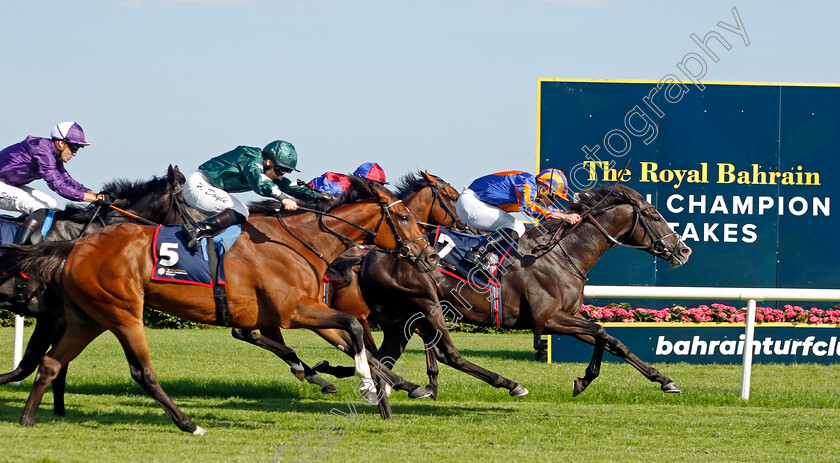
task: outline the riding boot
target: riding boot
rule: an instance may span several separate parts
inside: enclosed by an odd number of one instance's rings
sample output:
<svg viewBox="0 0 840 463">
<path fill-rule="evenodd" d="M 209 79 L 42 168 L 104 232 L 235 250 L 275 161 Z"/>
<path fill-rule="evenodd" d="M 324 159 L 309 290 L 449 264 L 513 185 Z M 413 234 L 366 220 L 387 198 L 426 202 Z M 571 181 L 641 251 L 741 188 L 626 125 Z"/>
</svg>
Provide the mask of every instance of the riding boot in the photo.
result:
<svg viewBox="0 0 840 463">
<path fill-rule="evenodd" d="M 502 250 L 506 244 L 512 241 L 514 242 L 520 237 L 515 230 L 500 228 L 488 235 L 485 240 L 474 246 L 465 254 L 462 260 L 467 263 L 475 267 L 483 265 L 488 254 L 493 251 Z"/>
<path fill-rule="evenodd" d="M 246 221 L 246 217 L 232 209 L 226 209 L 216 215 L 195 224 L 185 224 L 181 227 L 189 239 L 188 246 L 194 250 L 198 250 L 199 246 L 198 244 L 201 238 L 233 225 L 241 224 Z"/>
<path fill-rule="evenodd" d="M 35 211 L 25 218 L 17 232 L 13 244 L 23 245 L 27 243 L 34 232 L 40 229 L 50 209 L 43 208 Z"/>
<path fill-rule="evenodd" d="M 13 244 L 20 245 L 26 244 L 34 233 L 40 229 L 50 209 L 43 208 L 32 212 L 23 221 L 14 238 Z M 14 291 L 12 300 L 23 310 L 31 295 L 27 294 L 28 288 L 28 280 L 20 275 L 15 276 Z"/>
</svg>

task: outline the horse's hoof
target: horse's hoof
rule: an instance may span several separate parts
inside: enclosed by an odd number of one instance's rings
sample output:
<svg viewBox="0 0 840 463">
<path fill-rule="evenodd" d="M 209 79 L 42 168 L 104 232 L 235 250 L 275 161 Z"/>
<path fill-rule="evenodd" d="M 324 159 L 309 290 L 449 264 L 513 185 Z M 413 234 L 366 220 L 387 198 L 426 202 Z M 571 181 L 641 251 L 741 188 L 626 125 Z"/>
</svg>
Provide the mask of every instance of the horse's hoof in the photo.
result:
<svg viewBox="0 0 840 463">
<path fill-rule="evenodd" d="M 306 379 L 305 371 L 302 369 L 289 368 L 291 372 L 298 380 L 303 381 Z"/>
<path fill-rule="evenodd" d="M 661 389 L 663 392 L 670 393 L 680 393 L 681 389 L 677 386 L 675 382 L 672 381 L 663 385 L 662 385 Z"/>
<path fill-rule="evenodd" d="M 419 386 L 413 390 L 408 394 L 409 398 L 416 399 L 424 398 L 432 396 L 431 392 L 425 388 Z"/>
<path fill-rule="evenodd" d="M 437 385 L 427 384 L 426 388 L 430 393 L 430 397 L 434 400 L 436 400 L 437 396 Z"/>
<path fill-rule="evenodd" d="M 573 397 L 575 397 L 579 395 L 586 388 L 584 387 L 582 378 L 578 378 L 574 381 L 573 386 Z"/>
<path fill-rule="evenodd" d="M 196 426 L 196 429 L 191 433 L 198 436 L 203 436 L 207 434 L 207 431 L 199 426 Z"/>
<path fill-rule="evenodd" d="M 527 395 L 529 392 L 527 389 L 520 384 L 517 384 L 515 388 L 514 388 L 509 392 L 510 396 L 515 397 L 519 397 Z"/>
<path fill-rule="evenodd" d="M 379 405 L 379 398 L 377 390 L 376 385 L 373 380 L 369 378 L 364 378 L 366 379 L 362 379 L 359 391 L 366 402 L 371 405 Z"/>
<path fill-rule="evenodd" d="M 321 388 L 321 392 L 325 394 L 333 394 L 338 392 L 338 390 L 336 386 L 332 384 L 327 384 L 329 385 L 325 385 Z"/>
</svg>

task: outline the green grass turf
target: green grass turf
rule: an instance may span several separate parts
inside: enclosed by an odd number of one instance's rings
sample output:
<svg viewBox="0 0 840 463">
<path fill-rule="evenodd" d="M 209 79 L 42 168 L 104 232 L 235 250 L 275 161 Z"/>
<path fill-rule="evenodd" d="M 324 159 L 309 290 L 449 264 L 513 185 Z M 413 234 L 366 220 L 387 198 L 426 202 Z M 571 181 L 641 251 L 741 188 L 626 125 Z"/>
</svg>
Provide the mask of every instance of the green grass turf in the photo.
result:
<svg viewBox="0 0 840 463">
<path fill-rule="evenodd" d="M 269 353 L 233 339 L 227 329 L 147 331 L 158 379 L 177 405 L 210 434 L 200 437 L 181 432 L 130 377 L 124 354 L 113 336 L 105 332 L 70 365 L 66 418 L 53 417 L 51 391 L 46 394 L 35 428 L 17 425 L 33 379 L 0 388 L 0 461 L 41 462 L 117 462 L 198 461 L 269 462 L 277 450 L 289 445 L 289 452 L 275 457 L 276 461 L 434 462 L 443 461 L 515 462 L 520 461 L 672 461 L 803 462 L 840 460 L 840 445 L 837 438 L 840 421 L 840 366 L 800 365 L 754 365 L 750 401 L 739 400 L 741 366 L 657 365 L 683 388 L 682 394 L 668 396 L 626 364 L 605 363 L 600 376 L 580 397 L 572 398 L 572 381 L 583 373 L 584 364 L 545 364 L 532 361 L 531 335 L 453 334 L 455 341 L 467 358 L 525 385 L 532 392 L 521 399 L 442 365 L 439 400 L 412 400 L 397 391 L 391 399 L 395 419 L 382 422 L 376 410 L 353 396 L 354 379 L 335 380 L 340 394 L 323 396 L 316 387 L 293 379 L 284 363 Z M 287 331 L 286 340 L 310 365 L 323 358 L 350 366 L 353 361 L 308 331 Z M 425 361 L 419 350 L 410 350 L 400 362 L 409 380 L 425 385 Z M 13 329 L 0 328 L 0 364 L 4 369 L 11 365 Z M 331 409 L 349 411 L 348 396 L 359 416 L 356 423 L 330 413 Z M 310 455 L 295 442 L 308 437 Z M 319 443 L 315 434 L 320 431 L 328 445 Z"/>
</svg>

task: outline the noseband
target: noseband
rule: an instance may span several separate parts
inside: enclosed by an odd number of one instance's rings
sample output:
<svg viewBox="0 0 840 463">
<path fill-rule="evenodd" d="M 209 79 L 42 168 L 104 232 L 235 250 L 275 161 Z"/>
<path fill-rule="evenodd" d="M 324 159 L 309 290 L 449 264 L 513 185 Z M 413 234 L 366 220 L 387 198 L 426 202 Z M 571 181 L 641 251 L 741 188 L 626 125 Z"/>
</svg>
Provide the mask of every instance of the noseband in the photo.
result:
<svg viewBox="0 0 840 463">
<path fill-rule="evenodd" d="M 407 245 L 413 242 L 426 239 L 422 236 L 407 241 L 402 238 L 390 212 L 390 208 L 403 201 L 398 200 L 388 205 L 379 202 L 379 205 L 383 213 L 373 230 L 367 228 L 326 212 L 299 206 L 298 210 L 315 213 L 319 216 L 318 220 L 319 228 L 354 246 L 369 250 L 374 250 L 388 254 L 396 254 L 401 258 L 409 258 L 416 268 L 419 264 L 417 257 L 410 250 Z M 330 228 L 323 221 L 325 216 L 333 218 L 365 232 L 375 239 L 379 232 L 383 221 L 387 222 L 395 238 L 397 250 L 383 250 L 379 248 L 366 246 Z M 277 218 L 285 229 L 290 234 L 329 266 L 331 263 L 321 253 L 295 233 L 286 223 L 281 214 L 277 214 Z M 428 246 L 427 242 L 421 250 L 421 254 Z"/>
<path fill-rule="evenodd" d="M 636 203 L 632 204 L 634 211 L 634 221 L 632 226 L 626 236 L 631 236 L 640 223 L 644 229 L 646 234 L 652 238 L 651 244 L 644 246 L 639 246 L 627 244 L 619 241 L 612 237 L 609 233 L 595 218 L 592 214 L 586 215 L 593 223 L 607 238 L 613 245 L 633 248 L 643 250 L 655 256 L 660 257 L 669 258 L 676 253 L 679 239 L 670 247 L 664 243 L 664 240 L 672 236 L 679 235 L 674 231 L 664 235 L 660 235 L 645 218 L 642 213 L 644 210 L 652 209 L 656 210 L 654 206 L 650 204 L 640 208 Z"/>
</svg>

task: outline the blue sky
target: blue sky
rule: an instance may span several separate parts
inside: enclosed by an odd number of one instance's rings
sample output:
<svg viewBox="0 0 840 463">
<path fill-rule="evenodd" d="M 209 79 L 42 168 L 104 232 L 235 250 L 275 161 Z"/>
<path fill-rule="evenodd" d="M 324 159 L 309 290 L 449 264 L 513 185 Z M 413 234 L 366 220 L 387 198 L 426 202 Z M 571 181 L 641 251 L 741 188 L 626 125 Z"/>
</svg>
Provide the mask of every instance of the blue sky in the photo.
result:
<svg viewBox="0 0 840 463">
<path fill-rule="evenodd" d="M 3 90 L 0 144 L 10 145 L 29 135 L 47 136 L 57 121 L 77 120 L 93 144 L 67 165 L 73 176 L 94 190 L 114 178 L 143 179 L 162 174 L 171 162 L 189 174 L 203 161 L 239 145 L 262 146 L 278 137 L 294 143 L 300 156 L 298 177 L 306 181 L 326 171 L 349 172 L 364 161 L 379 161 L 390 180 L 417 169 L 429 170 L 460 188 L 479 176 L 500 170 L 535 170 L 537 79 L 542 78 L 656 80 L 676 70 L 676 63 L 696 47 L 689 37 L 692 32 L 702 37 L 721 21 L 734 24 L 731 8 L 737 8 L 751 42 L 748 48 L 731 34 L 733 48 L 709 66 L 705 81 L 838 83 L 840 67 L 835 57 L 840 40 L 836 24 L 840 7 L 834 2 L 750 1 L 456 0 L 444 1 L 96 0 L 70 2 L 57 1 L 7 2 L 0 17 L 0 39 L 4 45 L 0 86 Z"/>
</svg>

